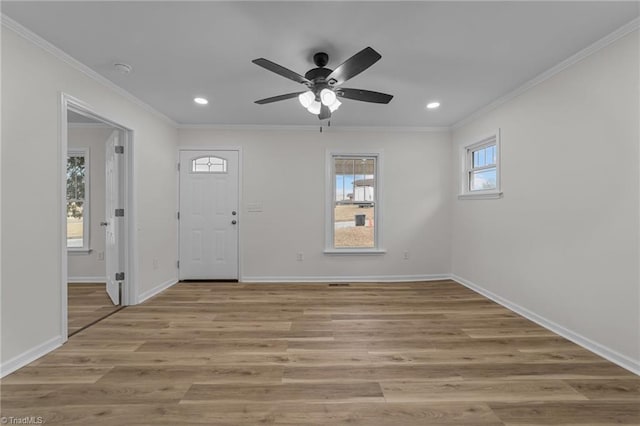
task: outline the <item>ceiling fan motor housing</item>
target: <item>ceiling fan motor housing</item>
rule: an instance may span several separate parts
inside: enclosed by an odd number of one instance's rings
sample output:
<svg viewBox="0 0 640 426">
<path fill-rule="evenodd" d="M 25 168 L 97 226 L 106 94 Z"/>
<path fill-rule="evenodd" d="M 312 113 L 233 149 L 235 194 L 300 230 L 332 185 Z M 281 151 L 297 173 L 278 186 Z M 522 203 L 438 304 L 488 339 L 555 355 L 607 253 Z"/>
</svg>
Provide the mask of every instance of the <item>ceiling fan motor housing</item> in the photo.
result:
<svg viewBox="0 0 640 426">
<path fill-rule="evenodd" d="M 316 66 L 321 68 L 326 66 L 329 57 L 327 53 L 323 52 L 319 52 L 313 55 L 313 61 Z"/>
</svg>

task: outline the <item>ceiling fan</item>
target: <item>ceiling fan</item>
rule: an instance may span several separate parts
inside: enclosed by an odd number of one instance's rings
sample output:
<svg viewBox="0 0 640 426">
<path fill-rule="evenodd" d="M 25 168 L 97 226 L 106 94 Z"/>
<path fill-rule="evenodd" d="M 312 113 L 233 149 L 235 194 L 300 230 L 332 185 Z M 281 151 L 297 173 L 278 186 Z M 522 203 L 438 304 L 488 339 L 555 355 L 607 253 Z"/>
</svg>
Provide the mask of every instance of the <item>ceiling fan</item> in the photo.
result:
<svg viewBox="0 0 640 426">
<path fill-rule="evenodd" d="M 340 87 L 342 84 L 369 68 L 381 58 L 380 54 L 370 47 L 367 47 L 350 58 L 333 70 L 325 67 L 328 62 L 329 57 L 327 53 L 319 52 L 312 57 L 317 68 L 311 69 L 303 76 L 264 58 L 254 59 L 253 63 L 277 74 L 306 86 L 308 90 L 266 98 L 254 102 L 258 104 L 266 104 L 298 97 L 301 104 L 311 113 L 317 116 L 321 120 L 330 118 L 332 113 L 341 105 L 340 98 L 375 103 L 388 104 L 394 96 L 388 94 L 365 90 Z"/>
</svg>

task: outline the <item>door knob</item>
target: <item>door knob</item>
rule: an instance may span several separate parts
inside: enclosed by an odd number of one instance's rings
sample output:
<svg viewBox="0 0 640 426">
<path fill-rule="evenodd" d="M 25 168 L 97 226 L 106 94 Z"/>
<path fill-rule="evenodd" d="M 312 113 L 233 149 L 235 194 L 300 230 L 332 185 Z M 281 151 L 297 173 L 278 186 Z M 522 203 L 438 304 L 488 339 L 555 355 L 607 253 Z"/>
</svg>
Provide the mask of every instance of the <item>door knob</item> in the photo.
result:
<svg viewBox="0 0 640 426">
<path fill-rule="evenodd" d="M 104 227 L 108 226 L 108 222 L 100 222 L 100 226 L 106 226 Z"/>
<path fill-rule="evenodd" d="M 235 215 L 238 213 L 236 211 L 232 211 L 232 215 L 236 216 Z"/>
<path fill-rule="evenodd" d="M 231 224 L 232 223 L 234 225 L 238 222 L 236 220 L 232 220 Z"/>
</svg>

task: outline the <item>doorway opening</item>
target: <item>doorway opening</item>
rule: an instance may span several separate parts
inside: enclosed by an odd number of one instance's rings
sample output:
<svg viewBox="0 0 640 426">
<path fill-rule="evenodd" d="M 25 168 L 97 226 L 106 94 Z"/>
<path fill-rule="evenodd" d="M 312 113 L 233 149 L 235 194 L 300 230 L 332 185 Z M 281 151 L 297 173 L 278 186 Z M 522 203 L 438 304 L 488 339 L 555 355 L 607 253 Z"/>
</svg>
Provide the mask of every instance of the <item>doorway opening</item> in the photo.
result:
<svg viewBox="0 0 640 426">
<path fill-rule="evenodd" d="M 62 99 L 60 144 L 63 164 L 61 181 L 63 200 L 61 231 L 63 249 L 61 263 L 62 276 L 61 321 L 64 339 L 83 330 L 118 311 L 125 306 L 136 302 L 133 276 L 129 259 L 132 252 L 132 178 L 132 131 L 96 113 L 92 108 L 78 100 L 63 94 Z"/>
</svg>

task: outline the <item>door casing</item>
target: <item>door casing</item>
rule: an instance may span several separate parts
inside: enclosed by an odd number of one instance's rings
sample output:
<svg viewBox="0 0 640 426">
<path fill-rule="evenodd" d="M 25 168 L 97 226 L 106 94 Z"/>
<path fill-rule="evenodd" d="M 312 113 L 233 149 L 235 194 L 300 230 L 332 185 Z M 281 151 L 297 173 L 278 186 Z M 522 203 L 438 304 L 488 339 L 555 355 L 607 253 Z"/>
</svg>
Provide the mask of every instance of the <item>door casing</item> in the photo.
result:
<svg viewBox="0 0 640 426">
<path fill-rule="evenodd" d="M 136 262 L 137 256 L 136 221 L 136 214 L 134 176 L 134 131 L 110 119 L 89 104 L 61 91 L 60 96 L 58 151 L 59 151 L 59 199 L 60 207 L 59 212 L 60 220 L 59 224 L 60 258 L 60 322 L 62 343 L 68 339 L 68 326 L 67 322 L 68 308 L 68 256 L 66 244 L 66 177 L 68 142 L 67 119 L 67 112 L 70 110 L 104 123 L 122 131 L 124 151 L 123 167 L 120 174 L 124 181 L 122 186 L 124 193 L 122 197 L 125 211 L 122 225 L 125 237 L 122 246 L 123 267 L 125 275 L 123 287 L 121 305 L 133 305 L 137 303 L 138 295 L 138 287 Z"/>
</svg>

